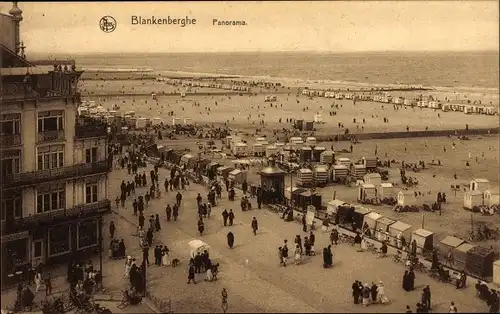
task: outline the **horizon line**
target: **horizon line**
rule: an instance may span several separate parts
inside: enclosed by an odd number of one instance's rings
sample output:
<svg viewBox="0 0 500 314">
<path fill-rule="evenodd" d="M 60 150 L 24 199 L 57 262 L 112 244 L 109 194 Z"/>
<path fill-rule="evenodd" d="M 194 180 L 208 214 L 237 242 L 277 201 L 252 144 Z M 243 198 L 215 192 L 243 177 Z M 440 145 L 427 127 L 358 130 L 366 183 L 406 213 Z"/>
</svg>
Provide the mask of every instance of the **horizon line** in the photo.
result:
<svg viewBox="0 0 500 314">
<path fill-rule="evenodd" d="M 342 51 L 318 50 L 259 50 L 237 51 L 182 51 L 174 52 L 170 51 L 166 52 L 155 52 L 133 51 L 123 52 L 117 51 L 101 52 L 103 51 L 80 52 L 56 52 L 34 51 L 29 52 L 26 54 L 43 54 L 60 55 L 64 54 L 79 55 L 95 55 L 118 54 L 126 55 L 129 54 L 135 54 L 139 53 L 151 55 L 158 54 L 187 54 L 189 53 L 194 54 L 198 53 L 203 54 L 210 54 L 231 53 L 235 54 L 254 53 L 310 53 L 341 54 L 364 53 L 442 53 L 451 52 L 455 53 L 480 52 L 493 52 L 500 53 L 499 49 L 472 49 L 468 50 L 364 50 Z"/>
</svg>

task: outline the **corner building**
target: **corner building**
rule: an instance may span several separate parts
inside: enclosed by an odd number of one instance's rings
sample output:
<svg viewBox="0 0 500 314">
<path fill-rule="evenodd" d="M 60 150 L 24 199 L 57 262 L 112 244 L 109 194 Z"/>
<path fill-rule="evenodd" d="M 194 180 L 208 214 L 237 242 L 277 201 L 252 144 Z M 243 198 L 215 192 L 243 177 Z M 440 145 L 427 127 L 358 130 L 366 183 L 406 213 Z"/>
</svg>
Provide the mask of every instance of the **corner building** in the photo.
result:
<svg viewBox="0 0 500 314">
<path fill-rule="evenodd" d="M 3 279 L 10 280 L 26 275 L 28 267 L 40 264 L 48 265 L 66 260 L 70 257 L 82 257 L 99 249 L 100 225 L 103 216 L 111 210 L 108 198 L 108 177 L 111 167 L 107 148 L 108 129 L 106 124 L 90 119 L 83 120 L 78 117 L 77 110 L 80 100 L 77 84 L 82 72 L 77 70 L 75 64 L 56 64 L 48 67 L 35 66 L 24 57 L 24 45 L 19 40 L 19 24 L 22 19 L 22 12 L 15 3 L 8 15 L 0 14 L 0 22 L 2 35 L 0 69 L 0 140 L 1 170 L 0 185 L 2 272 Z"/>
</svg>

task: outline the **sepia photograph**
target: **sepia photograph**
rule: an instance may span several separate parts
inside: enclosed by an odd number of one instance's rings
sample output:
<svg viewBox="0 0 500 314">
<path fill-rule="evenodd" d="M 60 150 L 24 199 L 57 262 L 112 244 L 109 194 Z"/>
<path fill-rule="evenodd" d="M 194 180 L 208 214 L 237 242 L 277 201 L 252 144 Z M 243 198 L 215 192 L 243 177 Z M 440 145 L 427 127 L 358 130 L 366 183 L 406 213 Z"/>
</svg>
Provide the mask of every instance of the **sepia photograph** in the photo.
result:
<svg viewBox="0 0 500 314">
<path fill-rule="evenodd" d="M 500 232 L 499 1 L 465 1 L 210 1 L 0 2 L 0 113 L 1 313 L 101 314 L 124 313 L 500 313 Z"/>
</svg>

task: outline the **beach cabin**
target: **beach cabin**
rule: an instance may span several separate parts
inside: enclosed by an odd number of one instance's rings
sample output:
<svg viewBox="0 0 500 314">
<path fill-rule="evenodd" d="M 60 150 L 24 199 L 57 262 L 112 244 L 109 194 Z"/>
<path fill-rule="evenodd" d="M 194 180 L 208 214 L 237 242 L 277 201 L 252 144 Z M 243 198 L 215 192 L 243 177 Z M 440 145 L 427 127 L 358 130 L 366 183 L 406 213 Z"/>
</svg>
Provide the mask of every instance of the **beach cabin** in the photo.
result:
<svg viewBox="0 0 500 314">
<path fill-rule="evenodd" d="M 363 180 L 365 184 L 371 184 L 375 186 L 379 186 L 382 182 L 380 174 L 376 173 L 369 173 L 365 175 L 364 174 Z"/>
<path fill-rule="evenodd" d="M 331 180 L 334 182 L 339 182 L 344 179 L 348 177 L 349 173 L 349 169 L 347 166 L 343 165 L 340 165 L 336 164 L 338 165 L 333 165 L 331 168 Z"/>
<path fill-rule="evenodd" d="M 360 185 L 358 189 L 358 194 L 357 198 L 358 202 L 364 202 L 369 201 L 373 204 L 376 202 L 377 198 L 376 193 L 376 189 L 375 185 L 371 184 L 365 184 L 367 183 Z"/>
<path fill-rule="evenodd" d="M 223 145 L 224 145 L 228 148 L 230 148 L 230 146 L 233 136 L 226 136 L 226 137 L 223 141 Z"/>
<path fill-rule="evenodd" d="M 338 165 L 342 165 L 348 167 L 350 167 L 351 162 L 349 158 L 345 157 L 341 157 L 337 159 L 337 163 Z"/>
<path fill-rule="evenodd" d="M 313 148 L 312 153 L 312 158 L 314 162 L 319 162 L 321 159 L 321 155 L 325 150 L 326 152 L 326 148 L 319 146 L 317 146 Z"/>
<path fill-rule="evenodd" d="M 265 150 L 263 144 L 259 143 L 254 143 L 252 149 L 253 147 L 253 155 L 257 157 L 261 157 L 265 154 Z"/>
<path fill-rule="evenodd" d="M 320 114 L 316 114 L 314 117 L 314 122 L 317 123 L 322 124 L 323 122 L 323 116 Z"/>
<path fill-rule="evenodd" d="M 416 203 L 416 198 L 413 191 L 408 191 L 402 190 L 397 193 L 397 205 L 404 206 L 409 205 L 415 205 Z"/>
<path fill-rule="evenodd" d="M 377 196 L 380 201 L 390 198 L 396 199 L 397 197 L 396 193 L 395 192 L 395 188 L 392 183 L 381 183 L 375 187 L 377 187 Z"/>
<path fill-rule="evenodd" d="M 303 89 L 301 94 L 304 95 L 309 95 L 309 90 L 308 89 L 304 89 L 304 91 Z"/>
<path fill-rule="evenodd" d="M 228 178 L 230 172 L 234 170 L 234 168 L 229 166 L 221 166 L 217 168 L 217 174 L 223 178 Z"/>
<path fill-rule="evenodd" d="M 314 178 L 313 171 L 307 168 L 302 168 L 297 171 L 297 178 L 296 185 L 299 187 L 312 187 Z"/>
<path fill-rule="evenodd" d="M 415 240 L 417 245 L 417 254 L 423 254 L 424 256 L 428 256 L 431 251 L 432 253 L 433 247 L 433 239 L 434 233 L 428 230 L 424 229 L 418 229 L 414 231 L 413 232 L 411 237 L 412 241 Z"/>
<path fill-rule="evenodd" d="M 366 170 L 371 172 L 376 170 L 377 166 L 377 157 L 373 156 L 369 156 L 371 157 L 362 157 L 361 159 L 361 163 L 365 166 Z"/>
<path fill-rule="evenodd" d="M 330 201 L 327 204 L 327 214 L 337 214 L 339 206 L 349 206 L 351 205 L 341 200 L 335 199 Z"/>
<path fill-rule="evenodd" d="M 472 180 L 471 180 L 469 188 L 472 191 L 478 191 L 483 192 L 489 189 L 490 188 L 490 184 L 489 180 L 482 178 L 477 178 Z"/>
<path fill-rule="evenodd" d="M 294 147 L 301 145 L 305 144 L 304 143 L 303 139 L 300 137 L 291 137 L 289 140 L 289 144 Z"/>
<path fill-rule="evenodd" d="M 284 149 L 286 144 L 282 142 L 276 142 L 274 145 L 277 147 L 278 151 L 283 151 Z"/>
<path fill-rule="evenodd" d="M 180 124 L 180 118 L 172 118 L 172 125 L 174 126 Z"/>
<path fill-rule="evenodd" d="M 490 107 L 492 106 L 486 108 L 486 114 L 489 115 L 497 115 L 498 113 L 498 108 L 494 107 Z"/>
<path fill-rule="evenodd" d="M 326 185 L 328 181 L 329 177 L 328 167 L 325 165 L 316 165 L 314 168 L 314 180 L 317 185 L 322 186 Z"/>
<path fill-rule="evenodd" d="M 136 119 L 135 129 L 140 130 L 145 129 L 147 125 L 148 121 L 147 118 L 143 117 L 140 117 Z"/>
<path fill-rule="evenodd" d="M 452 111 L 451 110 L 451 105 L 449 104 L 442 104 L 441 110 L 444 112 Z"/>
<path fill-rule="evenodd" d="M 124 116 L 127 116 L 134 117 L 136 113 L 134 112 L 136 111 L 129 111 L 125 112 Z"/>
<path fill-rule="evenodd" d="M 363 227 L 367 224 L 370 231 L 373 236 L 376 227 L 376 221 L 384 216 L 373 211 L 370 211 L 368 214 L 364 215 L 363 223 Z"/>
<path fill-rule="evenodd" d="M 183 123 L 184 121 L 184 125 L 192 125 L 192 119 L 190 118 L 184 118 Z"/>
<path fill-rule="evenodd" d="M 441 109 L 441 103 L 440 103 L 436 101 L 429 101 L 429 108 L 434 109 Z"/>
<path fill-rule="evenodd" d="M 154 126 L 158 126 L 162 124 L 163 122 L 162 118 L 156 117 L 152 119 L 152 125 Z"/>
<path fill-rule="evenodd" d="M 364 165 L 360 164 L 356 164 L 352 163 L 350 166 L 350 175 L 356 179 L 360 180 L 364 179 L 363 178 L 366 174 L 366 169 Z"/>
<path fill-rule="evenodd" d="M 412 226 L 404 222 L 400 221 L 396 221 L 396 222 L 390 225 L 389 228 L 389 235 L 391 239 L 392 244 L 397 247 L 400 248 L 400 247 L 397 242 L 397 238 L 400 233 L 403 236 L 406 241 L 406 243 L 409 243 L 411 238 L 412 232 Z"/>
<path fill-rule="evenodd" d="M 475 190 L 471 190 L 473 191 L 469 191 L 465 192 L 464 197 L 464 206 L 463 204 L 464 209 L 473 211 L 475 212 L 480 210 L 476 207 L 478 207 L 483 205 L 483 193 L 479 191 Z"/>
<path fill-rule="evenodd" d="M 461 245 L 466 242 L 464 240 L 456 237 L 450 236 L 446 236 L 445 238 L 441 240 L 438 246 L 438 251 L 441 255 L 445 257 L 451 252 L 453 256 L 453 250 L 460 246 Z"/>
<path fill-rule="evenodd" d="M 231 139 L 231 142 L 229 143 L 229 147 L 232 151 L 233 150 L 235 145 L 238 143 L 242 143 L 242 141 L 241 137 L 237 136 L 233 136 Z"/>
<path fill-rule="evenodd" d="M 235 184 L 237 184 L 241 185 L 247 178 L 247 171 L 245 170 L 233 169 L 235 170 L 230 171 L 228 177 L 229 181 L 235 182 Z"/>
<path fill-rule="evenodd" d="M 312 158 L 312 149 L 309 147 L 305 146 L 300 149 L 300 159 L 301 161 L 306 162 L 310 161 Z"/>
<path fill-rule="evenodd" d="M 328 164 L 330 165 L 335 163 L 335 152 L 330 150 L 324 150 L 320 155 L 319 161 L 323 164 Z"/>
<path fill-rule="evenodd" d="M 454 258 L 454 268 L 461 270 L 465 269 L 467 260 L 467 253 L 476 246 L 470 243 L 465 242 L 460 245 L 452 250 L 453 260 Z"/>
<path fill-rule="evenodd" d="M 495 285 L 500 286 L 500 260 L 498 260 L 493 263 L 493 278 L 492 280 Z"/>
<path fill-rule="evenodd" d="M 184 156 L 183 154 L 180 160 L 180 165 L 186 165 L 187 168 L 193 168 L 193 164 L 194 166 L 196 163 L 196 159 L 193 155 L 189 154 L 185 154 Z"/>
<path fill-rule="evenodd" d="M 234 155 L 237 157 L 244 157 L 248 155 L 248 148 L 247 144 L 240 142 L 241 143 L 236 143 L 232 148 L 233 155 Z"/>
<path fill-rule="evenodd" d="M 317 141 L 315 137 L 307 137 L 306 140 L 306 145 L 311 146 L 315 146 L 317 145 Z"/>
<path fill-rule="evenodd" d="M 484 205 L 490 206 L 495 205 L 500 205 L 500 192 L 497 190 L 487 189 L 483 194 Z"/>
<path fill-rule="evenodd" d="M 266 157 L 270 157 L 279 153 L 279 151 L 276 145 L 268 145 L 265 149 L 265 155 Z"/>
<path fill-rule="evenodd" d="M 264 147 L 268 145 L 269 145 L 269 141 L 264 137 L 259 137 L 257 138 L 256 139 L 256 143 L 262 144 Z"/>
<path fill-rule="evenodd" d="M 471 114 L 475 113 L 475 106 L 470 105 L 466 105 L 463 110 L 464 114 Z"/>
<path fill-rule="evenodd" d="M 397 221 L 391 219 L 387 217 L 382 217 L 377 220 L 376 223 L 374 236 L 381 242 L 384 241 L 390 241 L 389 227 Z"/>
</svg>

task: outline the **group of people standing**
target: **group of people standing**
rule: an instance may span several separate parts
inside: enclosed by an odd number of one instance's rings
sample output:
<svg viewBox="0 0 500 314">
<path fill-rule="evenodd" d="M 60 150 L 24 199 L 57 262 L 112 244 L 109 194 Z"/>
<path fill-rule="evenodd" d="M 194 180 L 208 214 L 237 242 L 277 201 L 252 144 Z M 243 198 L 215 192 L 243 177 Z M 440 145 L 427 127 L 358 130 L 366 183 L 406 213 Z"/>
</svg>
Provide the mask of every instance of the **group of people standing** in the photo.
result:
<svg viewBox="0 0 500 314">
<path fill-rule="evenodd" d="M 377 285 L 374 281 L 370 286 L 368 283 L 361 284 L 363 283 L 355 279 L 355 281 L 352 285 L 352 293 L 354 304 L 363 304 L 364 306 L 368 306 L 372 304 L 387 304 L 389 301 L 385 293 L 385 288 L 381 280 Z"/>
</svg>

